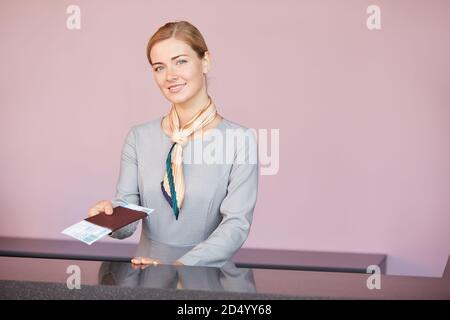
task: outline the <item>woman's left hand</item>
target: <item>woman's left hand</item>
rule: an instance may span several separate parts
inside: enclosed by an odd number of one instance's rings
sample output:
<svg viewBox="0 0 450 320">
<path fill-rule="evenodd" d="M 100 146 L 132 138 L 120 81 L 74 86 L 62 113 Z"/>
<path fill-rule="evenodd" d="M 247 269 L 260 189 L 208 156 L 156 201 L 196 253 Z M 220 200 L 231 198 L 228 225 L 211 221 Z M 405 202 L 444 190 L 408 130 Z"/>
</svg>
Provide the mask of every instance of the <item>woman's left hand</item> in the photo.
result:
<svg viewBox="0 0 450 320">
<path fill-rule="evenodd" d="M 146 266 L 151 265 L 156 266 L 162 263 L 161 262 L 161 261 L 157 259 L 155 259 L 144 257 L 136 257 L 132 259 L 131 262 L 133 265 L 134 266 Z"/>
</svg>

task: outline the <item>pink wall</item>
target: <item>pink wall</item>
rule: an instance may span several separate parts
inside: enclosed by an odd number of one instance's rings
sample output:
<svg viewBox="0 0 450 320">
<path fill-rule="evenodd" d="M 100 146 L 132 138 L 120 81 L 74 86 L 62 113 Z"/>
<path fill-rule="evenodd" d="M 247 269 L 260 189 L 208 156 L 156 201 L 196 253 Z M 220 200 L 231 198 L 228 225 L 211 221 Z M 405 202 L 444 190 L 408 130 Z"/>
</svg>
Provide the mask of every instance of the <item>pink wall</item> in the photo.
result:
<svg viewBox="0 0 450 320">
<path fill-rule="evenodd" d="M 384 253 L 388 254 L 388 273 L 396 274 L 440 276 L 450 251 L 450 62 L 450 1 L 399 1 L 347 1 L 208 1 L 32 1 L 0 0 L 0 7 L 0 143 L 2 154 L 0 161 L 0 236 L 67 238 L 59 232 L 69 225 L 82 219 L 95 201 L 113 196 L 118 175 L 120 151 L 126 132 L 131 126 L 156 118 L 167 112 L 169 105 L 156 87 L 145 57 L 145 47 L 150 34 L 167 21 L 185 19 L 196 25 L 204 34 L 213 58 L 209 87 L 219 109 L 226 118 L 256 129 L 280 129 L 280 169 L 276 176 L 261 176 L 259 197 L 251 233 L 245 247 Z M 366 28 L 366 9 L 371 3 L 381 7 L 382 30 L 371 31 Z M 81 30 L 68 31 L 66 9 L 72 3 L 81 7 Z"/>
</svg>

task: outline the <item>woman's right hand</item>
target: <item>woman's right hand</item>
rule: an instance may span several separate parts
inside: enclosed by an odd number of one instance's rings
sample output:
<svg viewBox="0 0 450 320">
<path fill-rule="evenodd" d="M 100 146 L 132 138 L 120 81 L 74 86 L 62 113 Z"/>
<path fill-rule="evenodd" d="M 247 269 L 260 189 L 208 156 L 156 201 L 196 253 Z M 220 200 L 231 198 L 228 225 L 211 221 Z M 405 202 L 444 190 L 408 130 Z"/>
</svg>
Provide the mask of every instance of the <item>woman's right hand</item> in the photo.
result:
<svg viewBox="0 0 450 320">
<path fill-rule="evenodd" d="M 113 209 L 111 201 L 107 200 L 102 200 L 98 202 L 93 206 L 93 207 L 89 209 L 88 214 L 89 217 L 91 217 L 103 212 L 108 215 L 112 215 L 113 213 Z"/>
</svg>

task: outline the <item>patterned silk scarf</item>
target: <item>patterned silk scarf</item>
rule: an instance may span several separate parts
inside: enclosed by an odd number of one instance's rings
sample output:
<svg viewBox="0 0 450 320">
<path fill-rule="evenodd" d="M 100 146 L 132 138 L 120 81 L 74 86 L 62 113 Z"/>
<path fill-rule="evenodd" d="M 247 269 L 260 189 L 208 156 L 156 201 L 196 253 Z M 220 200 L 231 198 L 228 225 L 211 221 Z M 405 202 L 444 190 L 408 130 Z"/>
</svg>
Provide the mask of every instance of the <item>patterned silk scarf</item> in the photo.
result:
<svg viewBox="0 0 450 320">
<path fill-rule="evenodd" d="M 170 125 L 172 145 L 169 151 L 166 162 L 166 168 L 164 177 L 161 183 L 161 189 L 165 198 L 171 206 L 176 219 L 178 220 L 179 211 L 182 207 L 185 195 L 185 188 L 183 172 L 183 160 L 182 156 L 183 148 L 188 142 L 188 138 L 196 132 L 201 130 L 215 119 L 217 113 L 216 108 L 210 97 L 207 106 L 201 110 L 187 123 L 181 129 L 178 115 L 173 104 L 168 115 Z"/>
</svg>

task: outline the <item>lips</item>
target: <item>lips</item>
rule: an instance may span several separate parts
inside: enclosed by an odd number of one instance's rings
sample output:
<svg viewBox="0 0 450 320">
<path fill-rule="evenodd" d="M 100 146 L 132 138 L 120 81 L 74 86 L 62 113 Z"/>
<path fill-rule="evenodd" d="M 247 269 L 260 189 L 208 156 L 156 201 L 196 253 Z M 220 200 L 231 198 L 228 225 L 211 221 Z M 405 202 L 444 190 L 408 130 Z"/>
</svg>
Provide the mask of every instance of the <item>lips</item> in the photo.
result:
<svg viewBox="0 0 450 320">
<path fill-rule="evenodd" d="M 186 84 L 176 84 L 178 85 L 173 85 L 168 88 L 171 93 L 176 93 L 180 91 L 184 88 Z"/>
</svg>

